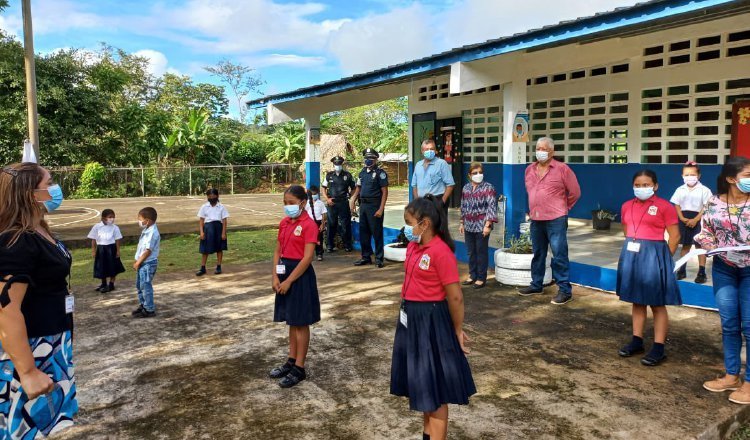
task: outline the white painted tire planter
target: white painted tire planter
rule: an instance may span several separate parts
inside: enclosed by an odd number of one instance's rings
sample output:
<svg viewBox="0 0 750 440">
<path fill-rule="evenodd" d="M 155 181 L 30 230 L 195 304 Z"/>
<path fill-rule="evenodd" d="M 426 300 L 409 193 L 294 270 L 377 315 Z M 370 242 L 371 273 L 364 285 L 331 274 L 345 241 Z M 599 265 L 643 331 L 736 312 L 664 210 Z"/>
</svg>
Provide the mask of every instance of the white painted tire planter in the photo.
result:
<svg viewBox="0 0 750 440">
<path fill-rule="evenodd" d="M 494 253 L 495 261 L 495 277 L 497 281 L 504 285 L 517 286 L 529 286 L 532 281 L 531 272 L 531 262 L 533 258 L 533 254 L 514 254 L 508 253 L 503 249 L 499 249 Z M 552 282 L 551 259 L 549 256 L 546 263 L 546 269 L 543 284 L 546 285 Z"/>
<path fill-rule="evenodd" d="M 406 260 L 406 248 L 399 248 L 395 247 L 398 243 L 392 243 L 384 246 L 384 258 L 390 261 L 403 262 Z"/>
</svg>

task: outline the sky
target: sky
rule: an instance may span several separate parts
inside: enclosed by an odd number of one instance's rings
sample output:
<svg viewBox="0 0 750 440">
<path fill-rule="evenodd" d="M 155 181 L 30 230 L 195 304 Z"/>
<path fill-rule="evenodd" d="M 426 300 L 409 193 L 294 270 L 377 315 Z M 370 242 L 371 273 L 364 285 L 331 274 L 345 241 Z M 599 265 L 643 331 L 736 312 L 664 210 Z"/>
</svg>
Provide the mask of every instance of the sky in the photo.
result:
<svg viewBox="0 0 750 440">
<path fill-rule="evenodd" d="M 522 2 L 507 0 L 426 0 L 412 2 L 391 0 L 323 0 L 314 2 L 275 0 L 116 0 L 31 0 L 36 52 L 47 53 L 66 48 L 95 50 L 103 43 L 149 58 L 151 72 L 157 75 L 170 72 L 188 75 L 201 82 L 216 82 L 202 68 L 226 59 L 255 68 L 266 82 L 262 94 L 273 94 L 325 82 L 426 56 L 456 47 L 510 35 L 538 27 L 635 4 L 634 0 L 526 0 Z M 20 0 L 10 0 L 11 6 L 0 15 L 0 29 L 22 39 Z"/>
</svg>

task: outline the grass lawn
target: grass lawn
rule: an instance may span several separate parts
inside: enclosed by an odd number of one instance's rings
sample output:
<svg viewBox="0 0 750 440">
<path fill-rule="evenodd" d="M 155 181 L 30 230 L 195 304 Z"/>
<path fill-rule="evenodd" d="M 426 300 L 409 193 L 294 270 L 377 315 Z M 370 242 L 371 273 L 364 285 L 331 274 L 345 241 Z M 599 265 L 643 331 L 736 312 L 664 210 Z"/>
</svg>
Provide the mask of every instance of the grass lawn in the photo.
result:
<svg viewBox="0 0 750 440">
<path fill-rule="evenodd" d="M 275 248 L 277 229 L 267 229 L 263 230 L 228 232 L 228 251 L 224 252 L 223 264 L 246 264 L 271 259 Z M 198 251 L 199 240 L 197 234 L 189 234 L 161 240 L 158 272 L 162 274 L 172 272 L 195 270 L 199 269 L 200 263 L 200 255 Z M 73 250 L 72 284 L 74 288 L 98 285 L 98 281 L 93 278 L 93 259 L 90 248 Z M 136 244 L 121 247 L 121 259 L 127 271 L 118 277 L 118 285 L 128 281 L 133 282 L 135 278 L 135 272 L 132 267 Z M 215 255 L 208 258 L 207 269 L 212 270 L 215 266 Z"/>
</svg>

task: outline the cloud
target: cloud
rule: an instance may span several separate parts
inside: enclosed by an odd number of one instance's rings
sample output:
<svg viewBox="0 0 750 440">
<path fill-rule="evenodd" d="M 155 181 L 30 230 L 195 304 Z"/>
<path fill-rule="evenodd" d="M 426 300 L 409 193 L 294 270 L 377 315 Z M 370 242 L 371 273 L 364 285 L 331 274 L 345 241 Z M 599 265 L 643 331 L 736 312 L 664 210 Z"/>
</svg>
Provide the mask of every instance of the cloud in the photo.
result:
<svg viewBox="0 0 750 440">
<path fill-rule="evenodd" d="M 0 16 L 0 29 L 11 36 L 15 36 L 20 38 L 22 35 L 22 21 L 18 17 L 12 16 Z"/>
<path fill-rule="evenodd" d="M 272 54 L 253 59 L 247 60 L 249 66 L 253 66 L 255 68 L 261 68 L 275 66 L 283 66 L 305 68 L 313 68 L 325 66 L 326 58 L 322 56 L 305 56 L 293 54 Z"/>
<path fill-rule="evenodd" d="M 144 49 L 133 53 L 135 55 L 147 59 L 148 63 L 147 69 L 153 76 L 160 77 L 167 72 L 174 73 L 174 69 L 170 69 L 168 66 L 168 59 L 163 53 L 155 50 L 148 49 Z"/>
</svg>

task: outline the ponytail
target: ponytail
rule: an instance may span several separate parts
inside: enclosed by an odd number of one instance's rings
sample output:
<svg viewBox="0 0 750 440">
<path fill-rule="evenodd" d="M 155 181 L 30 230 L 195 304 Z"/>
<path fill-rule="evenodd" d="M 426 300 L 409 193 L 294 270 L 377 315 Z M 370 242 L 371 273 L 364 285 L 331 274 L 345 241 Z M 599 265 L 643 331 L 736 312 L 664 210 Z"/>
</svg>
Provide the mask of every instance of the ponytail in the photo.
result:
<svg viewBox="0 0 750 440">
<path fill-rule="evenodd" d="M 417 198 L 413 200 L 406 206 L 406 211 L 420 221 L 427 218 L 431 221 L 436 235 L 440 237 L 452 251 L 455 251 L 455 244 L 449 232 L 447 218 L 443 209 L 443 202 L 432 194 L 428 194 L 423 197 Z"/>
</svg>

